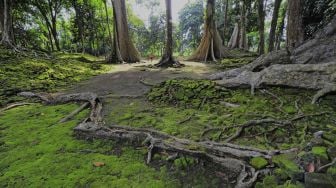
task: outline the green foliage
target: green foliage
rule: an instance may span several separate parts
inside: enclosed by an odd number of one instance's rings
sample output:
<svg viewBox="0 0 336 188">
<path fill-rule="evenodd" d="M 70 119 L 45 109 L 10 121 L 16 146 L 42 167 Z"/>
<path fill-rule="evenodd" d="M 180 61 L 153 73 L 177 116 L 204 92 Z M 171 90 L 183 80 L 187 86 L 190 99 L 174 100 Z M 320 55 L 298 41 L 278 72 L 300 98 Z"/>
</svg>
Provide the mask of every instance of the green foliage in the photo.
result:
<svg viewBox="0 0 336 188">
<path fill-rule="evenodd" d="M 281 170 L 278 171 L 282 177 L 288 176 L 286 177 L 291 177 L 297 173 L 301 172 L 300 168 L 298 166 L 294 161 L 293 163 L 293 157 L 288 155 L 277 155 L 272 158 L 272 160 Z"/>
<path fill-rule="evenodd" d="M 328 159 L 327 148 L 325 147 L 319 147 L 317 146 L 312 148 L 312 153 L 317 156 L 320 157 L 325 158 L 323 159 Z"/>
<path fill-rule="evenodd" d="M 268 161 L 262 157 L 256 157 L 254 159 L 253 157 L 250 161 L 250 164 L 257 169 L 261 169 L 268 165 Z"/>
<path fill-rule="evenodd" d="M 117 144 L 111 142 L 95 141 L 91 143 L 84 141 L 75 139 L 72 135 L 72 128 L 85 117 L 87 116 L 87 111 L 81 112 L 74 120 L 62 124 L 56 123 L 62 118 L 78 107 L 77 105 L 70 105 L 50 106 L 46 107 L 39 105 L 33 105 L 14 109 L 6 112 L 0 119 L 0 127 L 2 131 L 0 137 L 1 146 L 0 147 L 0 186 L 3 187 L 78 187 L 86 186 L 95 187 L 128 187 L 133 186 L 150 187 L 154 185 L 158 187 L 174 187 L 178 185 L 168 174 L 166 170 L 158 171 L 145 165 L 143 158 L 144 153 L 143 150 L 136 150 L 127 147 L 119 148 Z M 106 164 L 101 167 L 96 167 L 92 164 L 97 161 Z"/>
<path fill-rule="evenodd" d="M 211 81 L 205 80 L 197 80 L 199 81 L 191 80 L 168 80 L 152 88 L 150 92 L 146 95 L 150 101 L 169 104 L 181 106 L 185 106 L 197 108 L 204 104 L 209 102 L 214 103 L 218 103 L 218 101 L 226 97 L 229 93 L 228 91 L 220 88 L 217 88 L 215 83 Z"/>
<path fill-rule="evenodd" d="M 50 92 L 58 90 L 62 88 L 67 88 L 78 82 L 86 79 L 92 76 L 106 72 L 110 70 L 111 66 L 98 63 L 94 61 L 98 59 L 91 56 L 78 54 L 70 55 L 72 54 L 56 54 L 56 57 L 51 59 L 36 58 L 32 56 L 24 57 L 15 57 L 14 54 L 8 53 L 8 50 L 0 49 L 0 54 L 7 54 L 4 60 L 1 56 L 0 58 L 3 63 L 0 67 L 0 82 L 2 86 L 0 89 L 0 106 L 1 106 L 19 99 L 16 94 L 23 91 L 39 91 Z M 10 59 L 6 57 L 10 57 Z"/>
</svg>

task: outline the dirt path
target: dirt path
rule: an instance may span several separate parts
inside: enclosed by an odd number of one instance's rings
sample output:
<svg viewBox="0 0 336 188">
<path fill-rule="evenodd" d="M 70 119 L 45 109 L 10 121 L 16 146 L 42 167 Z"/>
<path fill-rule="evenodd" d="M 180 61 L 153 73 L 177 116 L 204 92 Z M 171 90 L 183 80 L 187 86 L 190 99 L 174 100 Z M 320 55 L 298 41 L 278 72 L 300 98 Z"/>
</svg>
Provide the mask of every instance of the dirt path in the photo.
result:
<svg viewBox="0 0 336 188">
<path fill-rule="evenodd" d="M 172 68 L 164 69 L 152 68 L 153 63 L 147 62 L 145 63 L 116 65 L 110 73 L 105 74 L 94 77 L 87 81 L 81 83 L 70 89 L 69 92 L 73 93 L 78 92 L 92 92 L 96 93 L 101 96 L 110 94 L 119 95 L 142 95 L 146 93 L 150 88 L 150 87 L 140 83 L 140 80 L 145 80 L 145 82 L 156 84 L 164 81 L 169 79 L 180 78 L 202 79 L 207 75 L 211 73 L 216 72 L 216 66 L 193 62 L 181 62 L 187 66 L 179 69 Z"/>
</svg>

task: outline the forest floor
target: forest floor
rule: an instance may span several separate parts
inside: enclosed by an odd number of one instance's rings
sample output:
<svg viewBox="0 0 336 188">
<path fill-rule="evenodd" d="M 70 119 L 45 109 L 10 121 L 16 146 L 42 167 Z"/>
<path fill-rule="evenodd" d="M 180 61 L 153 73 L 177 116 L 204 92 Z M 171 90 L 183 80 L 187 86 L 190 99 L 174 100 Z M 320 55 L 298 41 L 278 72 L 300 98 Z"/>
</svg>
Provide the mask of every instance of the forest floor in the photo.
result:
<svg viewBox="0 0 336 188">
<path fill-rule="evenodd" d="M 302 175 L 305 170 L 301 167 L 317 161 L 322 164 L 327 163 L 336 153 L 329 150 L 335 147 L 336 139 L 335 135 L 336 107 L 335 96 L 329 96 L 318 105 L 309 104 L 314 92 L 305 90 L 274 88 L 258 90 L 253 97 L 247 89 L 231 90 L 219 89 L 214 82 L 205 80 L 206 76 L 217 71 L 243 65 L 251 61 L 252 57 L 225 60 L 215 64 L 207 64 L 191 62 L 183 62 L 186 66 L 180 69 L 157 69 L 152 66 L 155 61 L 136 64 L 108 65 L 102 64 L 99 59 L 89 56 L 60 54 L 49 60 L 37 58 L 15 57 L 11 54 L 2 51 L 1 82 L 4 86 L 0 90 L 0 97 L 1 106 L 27 100 L 14 95 L 21 91 L 50 92 L 66 93 L 91 92 L 97 93 L 103 100 L 103 113 L 106 126 L 114 124 L 155 129 L 178 137 L 194 140 L 210 140 L 222 142 L 236 131 L 229 126 L 245 123 L 250 120 L 268 117 L 287 121 L 300 115 L 321 114 L 300 119 L 291 127 L 278 127 L 274 125 L 249 127 L 232 142 L 264 149 L 279 149 L 300 148 L 298 153 L 277 157 L 271 162 L 261 158 L 251 159 L 250 163 L 256 168 L 275 165 L 275 174 L 267 177 L 256 185 L 260 187 L 274 187 L 278 185 L 302 187 Z M 233 182 L 221 171 L 213 168 L 210 164 L 201 165 L 196 160 L 186 157 L 175 160 L 172 164 L 165 161 L 167 156 L 156 155 L 150 166 L 145 164 L 146 148 L 136 148 L 113 142 L 95 140 L 91 142 L 77 139 L 72 136 L 72 129 L 87 115 L 88 109 L 82 112 L 67 123 L 58 122 L 81 104 L 69 104 L 53 106 L 42 105 L 33 100 L 34 104 L 0 112 L 0 187 L 8 187 L 73 186 L 106 187 L 217 187 L 230 186 Z M 307 148 L 307 144 L 314 138 L 313 134 L 318 131 L 328 132 L 326 139 L 321 140 Z M 336 174 L 336 167 L 330 167 L 327 174 Z"/>
</svg>

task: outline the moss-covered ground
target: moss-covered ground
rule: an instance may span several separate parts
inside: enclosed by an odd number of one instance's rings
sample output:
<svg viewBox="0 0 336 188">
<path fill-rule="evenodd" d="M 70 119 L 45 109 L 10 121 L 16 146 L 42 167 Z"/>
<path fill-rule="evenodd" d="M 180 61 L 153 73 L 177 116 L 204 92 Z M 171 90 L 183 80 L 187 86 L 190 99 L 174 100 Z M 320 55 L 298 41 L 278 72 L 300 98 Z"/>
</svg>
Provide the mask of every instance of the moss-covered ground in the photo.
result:
<svg viewBox="0 0 336 188">
<path fill-rule="evenodd" d="M 75 104 L 53 106 L 44 106 L 36 104 L 36 105 L 15 108 L 0 115 L 0 187 L 177 187 L 184 186 L 188 187 L 194 185 L 202 186 L 211 185 L 218 185 L 220 181 L 218 177 L 210 177 L 205 174 L 205 170 L 199 169 L 195 172 L 189 174 L 184 163 L 188 159 L 176 161 L 177 164 L 173 166 L 167 166 L 163 165 L 154 167 L 146 166 L 144 158 L 147 148 L 136 148 L 124 146 L 120 146 L 116 143 L 105 141 L 92 141 L 78 140 L 72 136 L 72 131 L 73 127 L 87 116 L 88 111 L 84 111 L 77 115 L 75 119 L 66 123 L 56 123 L 63 117 L 79 106 Z M 103 165 L 96 167 L 95 163 Z"/>
<path fill-rule="evenodd" d="M 279 127 L 269 124 L 247 128 L 237 139 L 233 140 L 234 143 L 265 149 L 279 149 L 300 148 L 296 154 L 278 156 L 271 161 L 260 158 L 249 159 L 250 164 L 257 168 L 274 165 L 275 172 L 257 183 L 256 187 L 303 187 L 298 181 L 298 175 L 303 173 L 309 163 L 319 163 L 324 164 L 330 162 L 335 154 L 328 151 L 336 146 L 336 104 L 335 96 L 328 96 L 317 105 L 310 104 L 314 92 L 305 90 L 270 88 L 266 90 L 258 90 L 253 96 L 248 89 L 230 90 L 217 87 L 215 83 L 205 80 L 169 80 L 153 87 L 147 95 L 139 99 L 118 99 L 104 98 L 104 112 L 106 125 L 115 124 L 156 129 L 178 137 L 199 141 L 204 140 L 211 140 L 222 142 L 237 130 L 231 126 L 242 124 L 250 120 L 268 118 L 287 120 L 297 116 L 323 113 L 317 116 L 310 116 L 296 121 L 290 126 Z M 0 187 L 226 187 L 229 181 L 223 173 L 198 164 L 194 159 L 182 158 L 172 163 L 165 162 L 165 156 L 156 155 L 151 165 L 145 165 L 146 148 L 135 148 L 124 144 L 97 140 L 93 141 L 77 140 L 72 134 L 72 130 L 89 112 L 83 111 L 69 122 L 61 124 L 57 122 L 79 106 L 79 104 L 70 104 L 54 106 L 45 106 L 36 104 L 4 111 L 0 115 Z M 54 54 L 51 59 L 28 56 L 17 56 L 10 51 L 0 50 L 0 106 L 25 99 L 16 97 L 17 93 L 23 91 L 37 91 L 52 92 L 62 90 L 90 77 L 110 70 L 113 66 L 100 63 L 98 58 L 80 54 Z M 221 70 L 249 63 L 255 57 L 244 57 L 220 61 Z M 318 131 L 325 131 L 323 138 L 317 141 L 312 134 Z M 332 166 L 326 172 L 331 175 L 336 175 L 336 166 Z"/>
<path fill-rule="evenodd" d="M 252 159 L 250 163 L 258 169 L 274 163 L 277 167 L 277 182 L 284 185 L 297 174 L 305 172 L 299 164 L 319 161 L 325 157 L 325 164 L 332 159 L 327 153 L 327 149 L 336 146 L 336 130 L 335 126 L 336 108 L 335 96 L 326 97 L 317 105 L 311 105 L 311 99 L 314 94 L 312 91 L 280 88 L 270 88 L 266 90 L 258 90 L 255 95 L 251 95 L 250 90 L 246 89 L 233 90 L 219 89 L 213 82 L 200 80 L 169 80 L 152 88 L 148 94 L 146 100 L 110 100 L 113 109 L 106 114 L 107 123 L 156 129 L 172 135 L 197 141 L 206 140 L 223 141 L 235 132 L 237 128 L 230 128 L 230 126 L 242 124 L 250 120 L 256 120 L 266 118 L 271 118 L 281 120 L 288 120 L 303 115 L 323 114 L 300 119 L 289 126 L 280 127 L 270 124 L 253 126 L 247 129 L 233 142 L 239 144 L 268 150 L 298 148 L 301 156 L 280 156 L 271 163 L 261 158 Z M 318 131 L 326 131 L 325 137 L 315 144 L 313 134 Z M 307 146 L 308 143 L 313 144 L 314 147 Z M 234 107 L 226 105 L 234 103 Z M 294 186 L 294 184 L 286 184 Z"/>
<path fill-rule="evenodd" d="M 110 65 L 102 64 L 97 57 L 81 54 L 70 54 L 62 53 L 54 54 L 48 58 L 41 56 L 37 57 L 33 54 L 19 55 L 7 50 L 0 48 L 0 105 L 1 106 L 11 102 L 21 100 L 16 94 L 23 91 L 33 91 L 54 92 L 72 86 L 80 81 L 87 79 L 92 76 L 104 73 L 110 71 L 113 67 Z"/>
</svg>

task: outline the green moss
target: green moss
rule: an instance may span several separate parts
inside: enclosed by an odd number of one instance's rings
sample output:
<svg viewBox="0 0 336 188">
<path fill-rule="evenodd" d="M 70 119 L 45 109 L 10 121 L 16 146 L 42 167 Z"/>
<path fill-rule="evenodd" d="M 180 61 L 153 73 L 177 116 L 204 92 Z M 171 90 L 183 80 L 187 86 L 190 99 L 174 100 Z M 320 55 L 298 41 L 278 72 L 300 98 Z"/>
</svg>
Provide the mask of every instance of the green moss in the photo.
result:
<svg viewBox="0 0 336 188">
<path fill-rule="evenodd" d="M 79 106 L 71 104 L 69 105 L 47 106 L 35 105 L 20 107 L 7 111 L 0 116 L 0 187 L 180 187 L 184 185 L 191 187 L 195 185 L 209 185 L 216 186 L 220 183 L 214 179 L 217 178 L 208 176 L 208 172 L 202 171 L 194 171 L 192 176 L 187 177 L 188 172 L 181 170 L 195 163 L 193 159 L 189 158 L 184 159 L 183 165 L 178 167 L 178 170 L 169 170 L 164 166 L 157 170 L 146 165 L 144 158 L 146 150 L 123 146 L 122 149 L 119 142 L 118 144 L 108 141 L 97 141 L 90 142 L 83 140 L 78 140 L 73 137 L 73 127 L 81 121 L 88 115 L 88 111 L 83 111 L 71 121 L 61 124 L 57 122 Z M 101 162 L 106 165 L 99 167 L 94 167 L 93 162 Z M 158 157 L 154 160 L 160 160 Z"/>
<path fill-rule="evenodd" d="M 22 98 L 16 97 L 16 94 L 22 91 L 37 91 L 52 92 L 57 91 L 60 89 L 67 88 L 80 81 L 87 79 L 92 76 L 107 72 L 111 70 L 111 66 L 97 63 L 92 56 L 75 54 L 57 55 L 50 59 L 38 58 L 32 55 L 31 56 L 23 57 L 18 56 L 14 53 L 7 53 L 4 60 L 0 55 L 2 63 L 0 67 L 0 83 L 2 87 L 0 89 L 0 106 L 1 106 L 14 101 L 22 100 Z M 4 54 L 9 50 L 0 49 L 0 54 Z M 82 58 L 89 58 L 93 61 L 86 61 Z"/>
<path fill-rule="evenodd" d="M 257 188 L 273 188 L 277 187 L 277 182 L 275 177 L 273 176 L 266 176 L 263 180 L 262 182 L 258 182 L 255 186 Z"/>
<path fill-rule="evenodd" d="M 261 169 L 267 166 L 268 162 L 267 160 L 261 157 L 254 157 L 256 158 L 252 158 L 250 161 L 250 164 L 257 169 Z"/>
<path fill-rule="evenodd" d="M 300 172 L 300 169 L 297 164 L 293 162 L 292 156 L 286 155 L 276 155 L 278 156 L 274 156 L 272 160 L 276 165 L 285 170 L 288 174 L 292 175 L 292 174 Z"/>
<path fill-rule="evenodd" d="M 147 94 L 147 98 L 152 102 L 169 104 L 181 106 L 186 107 L 190 107 L 197 108 L 208 103 L 216 103 L 223 98 L 228 95 L 228 91 L 223 89 L 217 88 L 215 83 L 211 81 L 205 80 L 186 80 L 169 80 L 162 83 L 152 88 L 150 92 Z"/>
<path fill-rule="evenodd" d="M 313 147 L 312 149 L 312 153 L 317 156 L 320 157 L 324 157 L 322 158 L 328 159 L 327 148 L 325 147 Z"/>
</svg>

